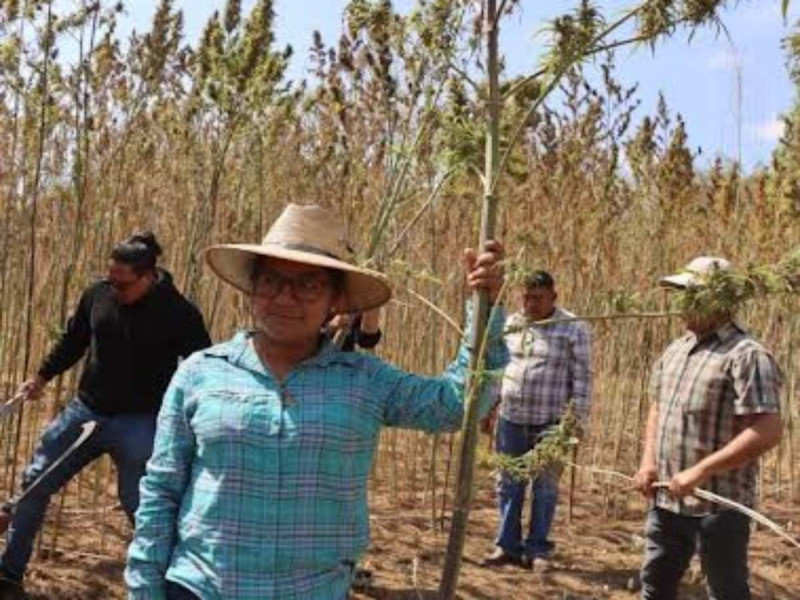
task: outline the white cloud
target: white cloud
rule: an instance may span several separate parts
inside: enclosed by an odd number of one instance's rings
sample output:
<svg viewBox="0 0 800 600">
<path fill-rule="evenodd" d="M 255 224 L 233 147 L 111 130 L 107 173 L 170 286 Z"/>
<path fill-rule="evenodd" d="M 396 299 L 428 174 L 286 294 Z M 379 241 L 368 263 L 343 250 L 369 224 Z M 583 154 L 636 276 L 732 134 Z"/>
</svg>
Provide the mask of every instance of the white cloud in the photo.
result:
<svg viewBox="0 0 800 600">
<path fill-rule="evenodd" d="M 784 121 L 778 117 L 774 117 L 761 123 L 754 124 L 751 128 L 756 138 L 764 141 L 773 142 L 778 141 L 784 132 Z"/>
</svg>

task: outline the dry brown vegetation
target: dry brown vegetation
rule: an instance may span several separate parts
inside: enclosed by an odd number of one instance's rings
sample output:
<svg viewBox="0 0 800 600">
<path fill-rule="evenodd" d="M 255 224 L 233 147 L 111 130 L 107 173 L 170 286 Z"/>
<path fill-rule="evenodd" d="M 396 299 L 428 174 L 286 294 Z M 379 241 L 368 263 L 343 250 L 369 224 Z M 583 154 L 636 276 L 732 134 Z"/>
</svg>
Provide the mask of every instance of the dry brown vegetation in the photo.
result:
<svg viewBox="0 0 800 600">
<path fill-rule="evenodd" d="M 182 38 L 182 19 L 164 0 L 149 32 L 121 42 L 115 35 L 116 6 L 83 0 L 74 14 L 53 15 L 51 3 L 0 1 L 0 393 L 7 398 L 52 343 L 81 289 L 103 270 L 111 244 L 137 229 L 152 228 L 166 248 L 166 263 L 181 288 L 201 306 L 217 341 L 247 322 L 243 300 L 203 270 L 200 249 L 213 242 L 258 240 L 287 201 L 314 200 L 343 214 L 360 255 L 390 273 L 396 285 L 395 301 L 385 310 L 381 355 L 413 371 L 439 372 L 454 351 L 457 333 L 409 291 L 422 295 L 459 321 L 464 297 L 456 257 L 477 238 L 482 142 L 482 86 L 472 87 L 461 72 L 463 36 L 475 17 L 462 3 L 427 2 L 413 19 L 394 14 L 387 2 L 351 1 L 344 38 L 329 45 L 316 37 L 308 81 L 289 83 L 284 74 L 290 51 L 273 46 L 271 2 L 260 0 L 248 16 L 232 0 L 192 48 Z M 582 315 L 665 310 L 668 301 L 653 283 L 697 254 L 724 255 L 740 265 L 774 263 L 800 242 L 800 219 L 793 180 L 793 137 L 789 134 L 770 169 L 747 174 L 720 158 L 708 170 L 698 170 L 683 122 L 663 100 L 654 115 L 638 116 L 636 88 L 614 78 L 614 57 L 602 53 L 594 66 L 569 70 L 556 97 L 526 119 L 522 142 L 511 152 L 500 187 L 500 234 L 519 266 L 549 268 L 556 275 L 562 304 Z M 461 592 L 465 598 L 505 598 L 516 592 L 539 598 L 629 598 L 624 586 L 641 558 L 637 540 L 644 507 L 625 489 L 590 474 L 577 473 L 573 522 L 562 509 L 555 536 L 561 542 L 556 571 L 546 582 L 510 570 L 494 576 L 474 564 L 490 546 L 494 523 L 490 473 L 480 472 L 478 506 L 472 515 Z M 362 598 L 433 598 L 446 536 L 436 532 L 450 510 L 454 468 L 451 437 L 386 431 L 373 476 L 374 543 L 368 560 L 377 571 L 376 588 Z M 122 598 L 120 572 L 128 532 L 114 506 L 111 465 L 104 459 L 85 471 L 53 505 L 29 583 L 39 598 Z M 637 463 L 650 363 L 681 326 L 670 318 L 593 321 L 596 388 L 591 427 L 578 461 L 630 473 Z M 800 440 L 798 432 L 798 296 L 785 294 L 754 301 L 741 310 L 741 320 L 772 349 L 786 373 L 784 442 L 762 462 L 766 512 L 780 523 L 798 522 Z M 1 424 L 2 492 L 8 496 L 40 430 L 75 389 L 77 368 L 50 386 L 50 396 Z M 789 565 L 798 558 L 764 532 L 757 533 L 753 557 L 757 598 L 793 598 L 800 585 Z M 534 81 L 507 100 L 501 132 L 506 140 L 540 90 Z"/>
</svg>

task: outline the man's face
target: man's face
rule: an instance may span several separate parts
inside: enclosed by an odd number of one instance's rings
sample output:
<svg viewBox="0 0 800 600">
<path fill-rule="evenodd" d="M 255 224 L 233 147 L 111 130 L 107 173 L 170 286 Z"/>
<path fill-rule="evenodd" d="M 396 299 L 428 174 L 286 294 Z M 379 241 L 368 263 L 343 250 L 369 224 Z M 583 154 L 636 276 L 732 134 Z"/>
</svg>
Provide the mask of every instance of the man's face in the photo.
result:
<svg viewBox="0 0 800 600">
<path fill-rule="evenodd" d="M 710 313 L 704 313 L 696 311 L 688 311 L 683 313 L 682 318 L 687 329 L 698 336 L 702 336 L 714 330 L 731 318 L 730 313 L 723 311 L 718 311 Z"/>
<path fill-rule="evenodd" d="M 144 296 L 149 290 L 154 278 L 152 273 L 137 274 L 130 265 L 110 259 L 108 263 L 107 277 L 116 291 L 117 299 L 121 304 L 133 304 Z"/>
<path fill-rule="evenodd" d="M 680 288 L 680 293 L 676 296 L 672 295 L 672 307 L 681 313 L 681 317 L 687 329 L 697 335 L 702 336 L 712 331 L 731 318 L 731 311 L 719 309 L 707 305 L 708 299 L 702 295 L 703 288 L 688 289 Z M 675 294 L 676 290 L 672 288 L 667 288 L 668 293 Z"/>
<path fill-rule="evenodd" d="M 526 317 L 532 320 L 541 320 L 550 317 L 554 310 L 557 295 L 554 289 L 542 286 L 530 287 L 522 288 L 520 292 L 520 303 L 523 311 Z"/>
<path fill-rule="evenodd" d="M 309 342 L 318 338 L 321 327 L 330 313 L 338 296 L 335 292 L 330 271 L 324 268 L 278 259 L 269 258 L 263 262 L 254 281 L 254 292 L 252 296 L 252 313 L 256 327 L 266 334 L 267 339 L 284 344 L 296 344 Z"/>
</svg>

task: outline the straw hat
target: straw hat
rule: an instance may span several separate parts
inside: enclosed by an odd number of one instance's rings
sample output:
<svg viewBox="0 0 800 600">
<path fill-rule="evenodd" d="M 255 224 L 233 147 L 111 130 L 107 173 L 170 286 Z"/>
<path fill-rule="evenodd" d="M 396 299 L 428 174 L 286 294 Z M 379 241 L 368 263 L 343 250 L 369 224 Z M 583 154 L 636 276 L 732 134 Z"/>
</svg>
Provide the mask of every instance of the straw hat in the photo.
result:
<svg viewBox="0 0 800 600">
<path fill-rule="evenodd" d="M 210 267 L 221 279 L 246 293 L 252 293 L 251 277 L 255 260 L 261 256 L 274 258 L 339 270 L 345 273 L 344 311 L 361 311 L 380 306 L 390 300 L 391 292 L 386 275 L 351 264 L 353 252 L 346 242 L 344 226 L 335 214 L 317 205 L 305 205 L 289 204 L 272 225 L 260 244 L 226 244 L 210 246 L 205 252 L 205 259 Z"/>
<path fill-rule="evenodd" d="M 705 278 L 717 271 L 722 272 L 726 272 L 731 270 L 731 265 L 729 261 L 723 258 L 715 257 L 701 256 L 695 258 L 686 265 L 679 273 L 672 275 L 663 277 L 659 280 L 659 284 L 663 287 L 669 287 L 683 289 L 701 287 L 704 283 Z"/>
</svg>

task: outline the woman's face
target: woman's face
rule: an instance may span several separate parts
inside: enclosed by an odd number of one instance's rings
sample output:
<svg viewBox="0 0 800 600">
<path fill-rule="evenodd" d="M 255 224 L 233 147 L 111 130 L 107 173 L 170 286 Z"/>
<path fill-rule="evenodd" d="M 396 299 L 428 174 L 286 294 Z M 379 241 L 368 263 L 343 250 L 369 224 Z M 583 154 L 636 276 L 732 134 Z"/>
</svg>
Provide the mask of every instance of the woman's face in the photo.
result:
<svg viewBox="0 0 800 600">
<path fill-rule="evenodd" d="M 121 304 L 132 304 L 136 302 L 146 295 L 155 280 L 155 275 L 151 272 L 140 274 L 135 272 L 130 265 L 109 258 L 108 265 L 107 278 L 114 288 L 117 299 Z"/>
<path fill-rule="evenodd" d="M 273 258 L 268 258 L 261 262 L 253 281 L 252 310 L 255 326 L 264 333 L 269 340 L 285 345 L 292 345 L 306 343 L 317 340 L 323 324 L 331 312 L 340 295 L 334 288 L 332 273 L 325 268 Z"/>
</svg>

